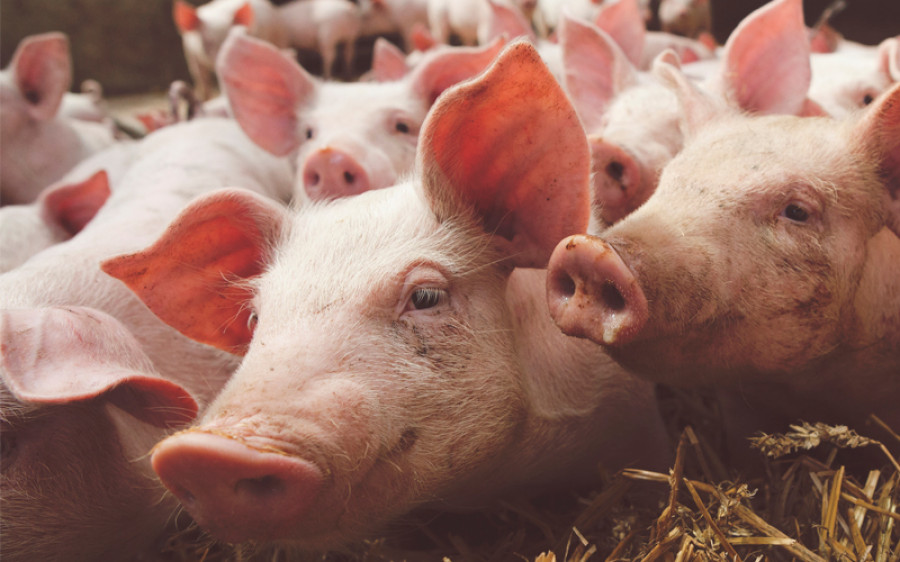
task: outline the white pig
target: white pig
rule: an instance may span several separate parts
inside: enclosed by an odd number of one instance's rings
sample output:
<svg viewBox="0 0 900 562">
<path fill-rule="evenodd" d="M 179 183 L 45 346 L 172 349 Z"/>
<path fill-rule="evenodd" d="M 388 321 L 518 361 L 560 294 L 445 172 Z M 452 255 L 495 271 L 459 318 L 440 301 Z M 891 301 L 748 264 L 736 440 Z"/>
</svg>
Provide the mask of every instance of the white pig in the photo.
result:
<svg viewBox="0 0 900 562">
<path fill-rule="evenodd" d="M 0 273 L 9 271 L 40 251 L 52 245 L 67 240 L 82 230 L 104 204 L 109 196 L 112 184 L 117 183 L 129 165 L 136 151 L 135 144 L 123 141 L 115 144 L 80 162 L 60 180 L 42 191 L 37 200 L 33 203 L 0 207 Z"/>
<path fill-rule="evenodd" d="M 587 228 L 589 155 L 578 117 L 531 45 L 516 42 L 483 75 L 441 96 L 424 126 L 415 180 L 289 213 L 255 197 L 227 190 L 199 200 L 180 216 L 161 239 L 145 251 L 107 261 L 104 270 L 126 281 L 159 316 L 194 338 L 243 355 L 241 366 L 198 426 L 161 442 L 152 456 L 156 472 L 203 528 L 225 542 L 279 540 L 306 548 L 327 548 L 361 538 L 417 506 L 476 507 L 499 495 L 569 485 L 591 477 L 600 462 L 610 469 L 663 462 L 668 451 L 651 389 L 614 366 L 595 345 L 562 336 L 542 310 L 544 277 L 543 267 L 549 251 L 564 234 Z M 211 268 L 181 251 L 185 235 L 231 240 L 219 248 L 225 261 Z"/>
<path fill-rule="evenodd" d="M 105 409 L 91 401 L 87 410 L 72 401 L 100 394 L 103 389 L 87 394 L 60 380 L 58 401 L 41 392 L 35 399 L 7 382 L 12 379 L 42 383 L 45 372 L 66 375 L 77 367 L 89 373 L 104 373 L 113 364 L 124 364 L 131 373 L 163 378 L 186 390 L 202 407 L 209 403 L 236 366 L 234 356 L 190 340 L 160 321 L 125 286 L 101 272 L 101 260 L 146 246 L 160 234 L 167 224 L 193 197 L 221 187 L 237 185 L 284 201 L 291 192 L 290 164 L 263 151 L 246 138 L 233 120 L 210 118 L 169 126 L 141 140 L 135 161 L 101 209 L 76 237 L 44 250 L 15 269 L 0 275 L 0 310 L 3 320 L 1 339 L 3 381 L 30 413 L 23 419 L 28 428 L 17 434 L 24 453 L 16 459 L 16 478 L 3 478 L 3 537 L 4 560 L 14 539 L 5 532 L 17 533 L 16 521 L 27 522 L 34 543 L 25 550 L 40 553 L 56 550 L 56 557 L 37 556 L 29 559 L 70 560 L 67 539 L 76 534 L 80 543 L 116 544 L 126 552 L 134 537 L 111 526 L 135 511 L 150 510 L 161 497 L 158 490 L 148 494 L 152 501 L 135 505 L 117 497 L 116 489 L 134 486 L 148 470 L 147 448 L 119 452 L 115 433 L 105 429 L 88 452 L 67 456 L 65 494 L 57 497 L 52 475 L 39 467 L 53 464 L 57 454 L 47 433 L 70 416 L 104 417 L 84 424 L 106 427 Z M 119 460 L 112 464 L 91 454 L 98 447 L 105 447 Z M 50 403 L 72 403 L 73 407 L 50 411 Z M 30 498 L 34 501 L 7 503 L 7 497 Z M 217 253 L 204 247 L 205 258 L 215 261 Z M 60 420 L 43 427 L 43 414 Z M 112 491 L 108 494 L 94 495 L 97 485 Z M 132 424 L 125 423 L 117 432 L 126 436 Z M 78 342 L 96 342 L 96 346 L 79 349 Z M 56 527 L 61 520 L 69 527 L 63 534 Z M 28 515 L 35 512 L 46 513 L 40 520 Z M 162 529 L 143 529 L 151 535 Z M 147 488 L 157 490 L 148 479 Z"/>
<path fill-rule="evenodd" d="M 451 36 L 456 36 L 462 44 L 472 46 L 485 43 L 489 40 L 490 10 L 489 1 L 493 2 L 502 3 L 522 12 L 533 11 L 534 4 L 525 0 L 429 0 L 428 7 L 428 19 L 431 33 L 439 43 L 449 43 Z"/>
<path fill-rule="evenodd" d="M 859 48 L 859 47 L 840 49 L 832 53 L 816 53 L 812 55 L 812 81 L 810 85 L 809 96 L 829 114 L 836 117 L 843 117 L 869 104 L 883 92 L 900 80 L 900 36 L 884 40 L 878 47 Z"/>
<path fill-rule="evenodd" d="M 296 196 L 318 199 L 336 198 L 393 185 L 401 175 L 412 171 L 420 127 L 430 106 L 444 89 L 483 70 L 500 50 L 500 43 L 480 48 L 441 50 L 431 53 L 413 72 L 397 81 L 374 83 L 335 83 L 319 81 L 269 45 L 249 37 L 234 34 L 227 42 L 218 63 L 218 71 L 233 114 L 247 135 L 263 148 L 276 155 L 292 155 L 296 163 Z"/>
<path fill-rule="evenodd" d="M 26 37 L 19 43 L 8 67 L 0 71 L 0 201 L 4 204 L 22 204 L 32 202 L 41 190 L 60 178 L 80 161 L 115 142 L 112 128 L 104 124 L 61 116 L 58 112 L 63 98 L 70 86 L 72 69 L 68 39 L 64 34 L 53 32 Z"/>
<path fill-rule="evenodd" d="M 548 286 L 550 309 L 563 331 L 602 343 L 617 360 L 653 380 L 682 386 L 713 385 L 729 392 L 732 436 L 744 436 L 755 430 L 783 430 L 786 423 L 801 419 L 847 424 L 860 429 L 871 412 L 893 427 L 900 426 L 900 183 L 900 87 L 896 85 L 855 119 L 843 122 L 827 118 L 783 116 L 752 117 L 735 113 L 698 91 L 673 68 L 661 64 L 660 72 L 677 87 L 690 140 L 665 169 L 656 192 L 643 206 L 596 238 L 576 237 L 561 241 L 551 261 Z"/>
</svg>

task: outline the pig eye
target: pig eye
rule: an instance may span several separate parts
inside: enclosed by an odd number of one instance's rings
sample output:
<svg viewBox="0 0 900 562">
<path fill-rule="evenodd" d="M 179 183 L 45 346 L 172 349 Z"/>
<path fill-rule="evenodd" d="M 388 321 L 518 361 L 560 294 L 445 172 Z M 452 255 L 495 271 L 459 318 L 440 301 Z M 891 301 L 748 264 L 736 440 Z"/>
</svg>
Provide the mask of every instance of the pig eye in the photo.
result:
<svg viewBox="0 0 900 562">
<path fill-rule="evenodd" d="M 443 289 L 428 287 L 422 287 L 414 290 L 410 298 L 410 302 L 415 310 L 420 310 L 433 308 L 446 302 L 449 297 L 449 292 Z"/>
<path fill-rule="evenodd" d="M 408 134 L 413 130 L 409 123 L 399 120 L 395 123 L 395 130 L 400 133 L 404 134 Z"/>
<path fill-rule="evenodd" d="M 782 212 L 782 216 L 792 221 L 800 223 L 805 223 L 809 218 L 809 212 L 804 208 L 798 204 L 792 203 L 786 206 Z"/>
<path fill-rule="evenodd" d="M 314 132 L 312 128 L 307 128 L 305 132 L 305 138 L 308 139 L 308 140 L 313 138 L 314 134 Z"/>
<path fill-rule="evenodd" d="M 247 328 L 252 331 L 258 323 L 258 315 L 255 311 L 251 311 L 247 318 Z"/>
<path fill-rule="evenodd" d="M 874 97 L 870 94 L 866 94 L 863 98 L 863 105 L 867 105 L 871 104 L 874 100 Z"/>
</svg>

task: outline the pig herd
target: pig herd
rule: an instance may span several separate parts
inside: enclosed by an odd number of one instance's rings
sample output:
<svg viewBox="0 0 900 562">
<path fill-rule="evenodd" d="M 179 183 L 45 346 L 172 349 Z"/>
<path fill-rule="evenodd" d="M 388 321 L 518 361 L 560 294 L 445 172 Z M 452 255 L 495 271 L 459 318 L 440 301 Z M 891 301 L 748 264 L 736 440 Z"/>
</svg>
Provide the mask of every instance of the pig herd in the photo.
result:
<svg viewBox="0 0 900 562">
<path fill-rule="evenodd" d="M 668 32 L 647 32 L 640 2 L 375 0 L 213 1 L 198 8 L 177 0 L 173 8 L 198 97 L 188 121 L 171 114 L 139 140 L 122 137 L 96 91 L 70 94 L 71 64 L 65 35 L 49 33 L 24 39 L 1 76 L 0 195 L 0 421 L 2 425 L 2 555 L 5 560 L 132 560 L 151 547 L 176 512 L 187 514 L 217 541 L 277 543 L 324 551 L 367 538 L 416 508 L 477 509 L 504 495 L 533 493 L 589 481 L 601 466 L 612 471 L 631 466 L 666 470 L 672 451 L 656 402 L 654 384 L 716 388 L 735 458 L 749 455 L 744 437 L 802 419 L 861 426 L 872 413 L 900 428 L 900 36 L 870 47 L 843 39 L 828 27 L 806 28 L 801 0 L 773 0 L 744 19 L 721 47 L 709 35 L 709 2 L 663 2 L 659 13 Z M 291 48 L 317 49 L 328 77 L 341 43 L 348 58 L 357 36 L 397 31 L 409 49 L 376 40 L 371 71 L 359 82 L 322 80 L 298 65 Z"/>
</svg>

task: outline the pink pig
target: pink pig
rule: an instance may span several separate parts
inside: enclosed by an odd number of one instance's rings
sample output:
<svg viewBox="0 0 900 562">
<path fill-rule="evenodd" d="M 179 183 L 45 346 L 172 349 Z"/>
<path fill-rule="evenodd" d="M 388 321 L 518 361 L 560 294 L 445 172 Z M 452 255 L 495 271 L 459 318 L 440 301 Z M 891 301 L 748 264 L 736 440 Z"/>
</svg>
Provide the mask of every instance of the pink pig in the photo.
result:
<svg viewBox="0 0 900 562">
<path fill-rule="evenodd" d="M 500 50 L 499 42 L 482 48 L 438 50 L 431 54 L 408 75 L 398 80 L 379 83 L 330 83 L 317 80 L 268 44 L 242 35 L 233 35 L 227 42 L 218 63 L 219 74 L 233 114 L 247 135 L 263 148 L 275 155 L 295 155 L 297 172 L 296 195 L 316 199 L 327 199 L 351 195 L 392 185 L 403 175 L 412 171 L 420 127 L 432 103 L 444 89 L 483 70 Z"/>
<path fill-rule="evenodd" d="M 750 117 L 732 112 L 696 89 L 672 67 L 659 68 L 677 88 L 690 137 L 684 149 L 666 166 L 655 194 L 643 206 L 596 238 L 577 236 L 560 242 L 551 260 L 548 288 L 551 313 L 565 333 L 589 338 L 603 345 L 619 362 L 653 380 L 684 386 L 711 384 L 731 392 L 735 436 L 761 429 L 784 429 L 777 423 L 801 419 L 861 425 L 872 412 L 894 427 L 900 426 L 900 204 L 900 85 L 873 103 L 864 114 L 848 122 L 788 116 Z"/>
<path fill-rule="evenodd" d="M 14 552 L 18 533 L 30 542 L 20 547 L 26 559 L 66 559 L 83 544 L 86 559 L 105 559 L 91 545 L 132 553 L 162 529 L 168 513 L 155 515 L 135 532 L 127 522 L 133 513 L 156 512 L 161 495 L 149 469 L 147 450 L 161 435 L 157 428 L 143 438 L 144 425 L 126 422 L 113 432 L 101 396 L 106 396 L 121 409 L 120 399 L 136 403 L 124 409 L 131 416 L 157 415 L 150 425 L 166 425 L 180 410 L 155 410 L 166 403 L 153 397 L 159 385 L 166 389 L 163 396 L 192 396 L 190 415 L 209 403 L 238 364 L 234 356 L 190 340 L 160 321 L 121 283 L 100 271 L 101 260 L 147 246 L 192 198 L 211 190 L 235 184 L 283 201 L 291 194 L 290 164 L 255 147 L 232 120 L 209 118 L 167 127 L 139 141 L 137 158 L 92 220 L 74 238 L 46 249 L 15 269 L 0 275 L 0 370 L 12 397 L 3 403 L 3 481 L 2 540 L 4 560 Z M 71 447 L 91 440 L 84 452 L 71 451 L 67 438 L 63 453 L 49 433 L 58 429 L 65 434 L 85 432 Z M 122 385 L 136 387 L 137 394 L 117 390 Z M 56 556 L 25 556 L 56 550 Z M 140 436 L 138 448 L 124 444 Z M 118 495 L 122 488 L 134 488 L 133 493 Z M 103 456 L 94 453 L 99 447 L 108 449 Z M 215 259 L 215 252 L 205 251 L 206 258 Z"/>
<path fill-rule="evenodd" d="M 0 72 L 0 198 L 3 204 L 22 204 L 32 202 L 41 190 L 60 178 L 80 161 L 115 142 L 112 126 L 104 124 L 66 117 L 58 114 L 63 98 L 71 84 L 71 62 L 68 39 L 63 33 L 46 33 L 27 37 L 20 42 L 8 67 Z"/>
<path fill-rule="evenodd" d="M 814 53 L 811 59 L 812 77 L 808 96 L 817 103 L 829 114 L 836 117 L 843 117 L 869 104 L 883 92 L 900 80 L 900 35 L 885 40 L 877 47 L 848 46 L 831 53 Z"/>
<path fill-rule="evenodd" d="M 241 366 L 198 425 L 157 445 L 152 458 L 155 471 L 202 527 L 225 542 L 279 540 L 305 548 L 328 548 L 361 538 L 417 507 L 476 507 L 502 494 L 570 485 L 591 477 L 599 462 L 610 468 L 663 463 L 668 450 L 651 389 L 615 366 L 596 345 L 561 335 L 543 311 L 545 272 L 539 269 L 560 237 L 586 228 L 590 213 L 588 192 L 589 152 L 579 122 L 566 97 L 529 43 L 512 44 L 483 76 L 449 90 L 436 104 L 424 125 L 416 178 L 396 186 L 290 212 L 252 196 L 228 190 L 208 196 L 186 209 L 157 243 L 142 252 L 106 261 L 104 270 L 126 281 L 162 319 L 194 338 L 244 356 Z M 197 259 L 208 252 L 206 237 L 222 240 L 215 260 Z"/>
<path fill-rule="evenodd" d="M 117 183 L 124 173 L 136 152 L 136 144 L 123 141 L 115 144 L 80 162 L 60 180 L 43 190 L 35 202 L 21 205 L 7 205 L 0 208 L 0 273 L 9 271 L 40 251 L 57 243 L 67 240 L 82 230 L 100 209 L 110 195 L 111 184 Z"/>
</svg>

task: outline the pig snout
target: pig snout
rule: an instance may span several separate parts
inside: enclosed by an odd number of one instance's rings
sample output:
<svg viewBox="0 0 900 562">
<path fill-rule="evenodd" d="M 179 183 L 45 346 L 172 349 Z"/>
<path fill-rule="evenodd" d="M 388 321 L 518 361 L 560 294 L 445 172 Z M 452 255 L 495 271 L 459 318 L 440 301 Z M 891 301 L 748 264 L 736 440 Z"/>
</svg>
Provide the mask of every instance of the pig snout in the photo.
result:
<svg viewBox="0 0 900 562">
<path fill-rule="evenodd" d="M 256 449 L 230 438 L 193 431 L 175 435 L 159 443 L 152 454 L 152 465 L 163 484 L 177 497 L 199 525 L 221 540 L 229 542 L 242 542 L 251 538 L 265 540 L 274 539 L 286 533 L 287 526 L 310 509 L 321 487 L 324 478 L 321 470 L 310 462 L 278 452 Z"/>
<path fill-rule="evenodd" d="M 633 339 L 643 329 L 648 317 L 648 306 L 646 298 L 638 282 L 618 253 L 604 241 L 587 235 L 575 235 L 562 240 L 556 247 L 549 262 L 547 284 L 548 303 L 552 317 L 562 331 L 568 335 L 588 338 L 598 343 L 611 346 L 622 345 Z"/>
<path fill-rule="evenodd" d="M 303 183 L 308 196 L 314 200 L 332 199 L 359 194 L 367 191 L 372 187 L 368 174 L 359 161 L 347 153 L 340 150 L 326 147 L 313 152 L 305 161 L 303 168 Z"/>
</svg>

